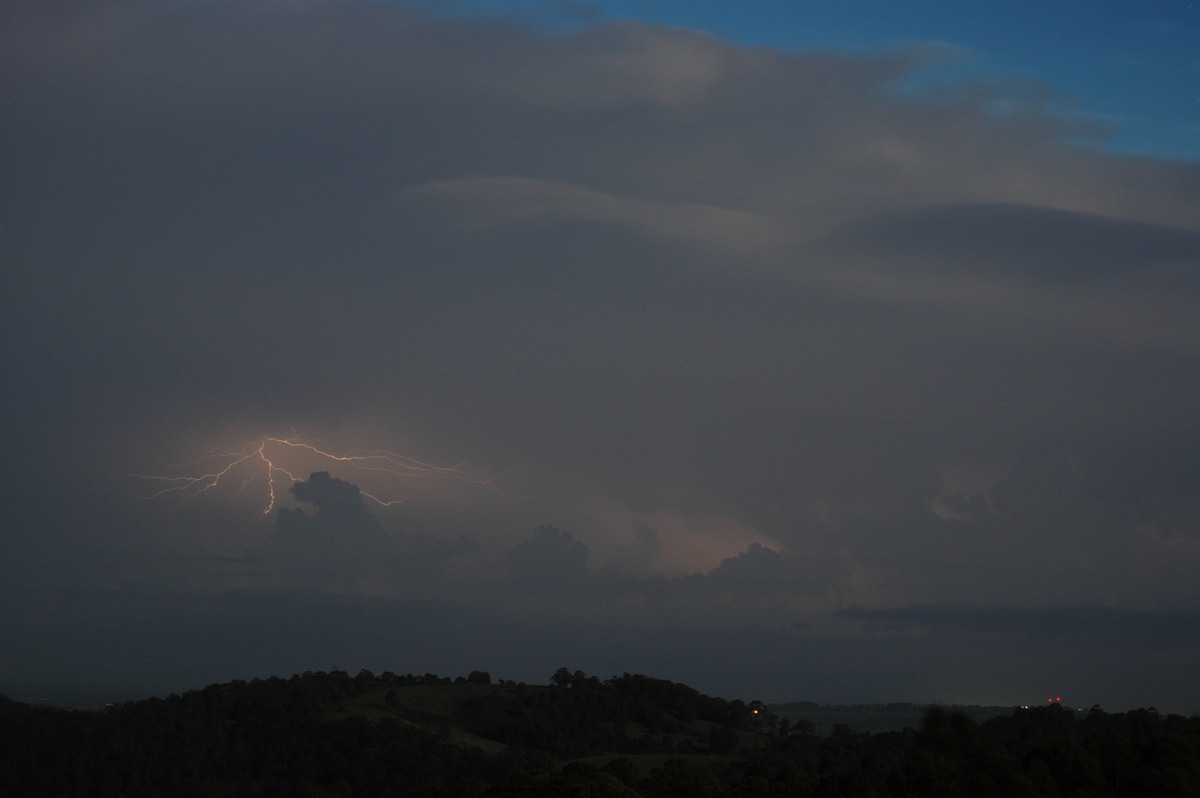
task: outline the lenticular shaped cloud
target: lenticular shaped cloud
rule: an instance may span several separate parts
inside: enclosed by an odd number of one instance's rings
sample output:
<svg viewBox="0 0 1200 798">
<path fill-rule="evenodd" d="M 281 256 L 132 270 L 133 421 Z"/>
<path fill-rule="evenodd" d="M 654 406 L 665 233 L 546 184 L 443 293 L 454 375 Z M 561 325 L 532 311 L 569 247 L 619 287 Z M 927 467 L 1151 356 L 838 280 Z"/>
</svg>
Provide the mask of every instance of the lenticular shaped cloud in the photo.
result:
<svg viewBox="0 0 1200 798">
<path fill-rule="evenodd" d="M 1097 343 L 1193 349 L 1200 331 L 1191 308 L 1200 289 L 1200 233 L 1190 229 L 1025 205 L 955 203 L 867 215 L 826 238 L 820 245 L 833 266 L 821 276 L 828 285 L 877 301 L 925 304 L 973 318 L 985 326 L 1006 325 L 1015 337 L 1032 330 L 1040 340 L 1092 340 Z"/>
<path fill-rule="evenodd" d="M 702 248 L 718 247 L 734 253 L 766 249 L 782 241 L 783 232 L 773 220 L 751 212 L 697 204 L 624 198 L 565 184 L 519 177 L 491 177 L 443 181 L 407 189 L 403 195 L 414 201 L 440 200 L 455 204 L 464 215 L 466 224 L 479 225 L 517 224 L 523 222 L 591 222 L 626 227 L 646 235 L 660 237 L 686 246 Z"/>
<path fill-rule="evenodd" d="M 1032 206 L 962 203 L 905 210 L 862 219 L 835 235 L 843 246 L 900 270 L 944 274 L 968 271 L 1007 280 L 1155 288 L 1166 291 L 1195 290 L 1200 283 L 1200 231 Z"/>
</svg>

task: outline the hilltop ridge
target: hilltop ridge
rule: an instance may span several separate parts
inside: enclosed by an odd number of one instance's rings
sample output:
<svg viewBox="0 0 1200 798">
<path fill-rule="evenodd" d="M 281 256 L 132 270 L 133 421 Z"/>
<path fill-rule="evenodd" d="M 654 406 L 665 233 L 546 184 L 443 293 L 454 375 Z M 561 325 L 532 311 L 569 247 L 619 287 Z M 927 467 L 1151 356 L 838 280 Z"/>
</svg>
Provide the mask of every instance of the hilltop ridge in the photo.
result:
<svg viewBox="0 0 1200 798">
<path fill-rule="evenodd" d="M 454 678 L 407 674 L 331 671 L 217 684 L 185 693 L 118 704 L 99 712 L 34 707 L 0 696 L 0 781 L 8 796 L 272 795 L 353 796 L 657 796 L 978 795 L 1192 795 L 1200 793 L 1200 717 L 1162 716 L 1151 708 L 1113 715 L 1096 706 L 1084 715 L 1057 705 L 1025 709 L 977 723 L 962 712 L 932 707 L 918 729 L 872 733 L 837 724 L 828 737 L 814 733 L 814 723 L 782 717 L 760 702 L 713 698 L 683 684 L 628 672 L 605 680 L 561 667 L 544 686 L 494 680 L 483 670 Z"/>
</svg>

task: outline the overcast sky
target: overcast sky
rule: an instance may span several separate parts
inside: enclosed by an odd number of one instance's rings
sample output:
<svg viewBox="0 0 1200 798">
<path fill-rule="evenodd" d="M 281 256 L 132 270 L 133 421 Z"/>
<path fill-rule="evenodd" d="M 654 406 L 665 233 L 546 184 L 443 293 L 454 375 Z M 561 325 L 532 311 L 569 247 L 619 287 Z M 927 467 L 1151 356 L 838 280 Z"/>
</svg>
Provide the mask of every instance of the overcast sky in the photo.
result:
<svg viewBox="0 0 1200 798">
<path fill-rule="evenodd" d="M 981 42 L 905 20 L 788 43 L 712 11 L 689 20 L 620 3 L 485 18 L 472 6 L 334 2 L 8 2 L 3 9 L 3 535 L 0 562 L 0 691 L 18 695 L 79 685 L 140 694 L 333 667 L 546 681 L 560 665 L 603 677 L 637 671 L 742 700 L 1036 702 L 1055 695 L 1077 706 L 1200 711 L 1200 163 L 1194 106 L 1112 127 L 1139 94 L 1187 99 L 1196 67 L 1176 44 L 1198 25 L 1191 4 L 1151 3 L 1164 46 L 1137 74 L 1185 76 L 1120 94 L 1079 89 L 1079 73 L 1109 67 L 1105 50 L 1063 44 L 1064 84 L 1041 55 L 1016 73 L 1025 46 L 980 54 Z"/>
</svg>

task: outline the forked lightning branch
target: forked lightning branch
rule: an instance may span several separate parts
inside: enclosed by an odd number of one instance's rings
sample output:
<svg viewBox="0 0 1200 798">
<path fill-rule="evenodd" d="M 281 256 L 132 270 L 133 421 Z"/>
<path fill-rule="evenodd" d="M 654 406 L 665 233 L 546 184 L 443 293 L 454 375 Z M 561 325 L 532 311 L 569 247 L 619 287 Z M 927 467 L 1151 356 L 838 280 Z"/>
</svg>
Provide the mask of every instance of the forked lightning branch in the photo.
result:
<svg viewBox="0 0 1200 798">
<path fill-rule="evenodd" d="M 269 514 L 275 507 L 282 492 L 314 470 L 337 471 L 333 475 L 357 482 L 355 478 L 368 479 L 375 493 L 359 488 L 362 496 L 382 506 L 402 504 L 413 495 L 404 484 L 416 480 L 436 480 L 455 481 L 481 487 L 502 495 L 509 495 L 496 484 L 499 478 L 473 472 L 461 466 L 444 466 L 422 461 L 398 452 L 379 449 L 355 449 L 339 452 L 323 448 L 317 440 L 295 436 L 287 438 L 263 437 L 236 451 L 211 446 L 195 460 L 170 468 L 173 473 L 158 475 L 135 474 L 129 476 L 160 487 L 144 497 L 149 500 L 171 498 L 176 506 L 191 499 L 224 491 L 245 494 L 262 491 L 263 514 Z"/>
</svg>

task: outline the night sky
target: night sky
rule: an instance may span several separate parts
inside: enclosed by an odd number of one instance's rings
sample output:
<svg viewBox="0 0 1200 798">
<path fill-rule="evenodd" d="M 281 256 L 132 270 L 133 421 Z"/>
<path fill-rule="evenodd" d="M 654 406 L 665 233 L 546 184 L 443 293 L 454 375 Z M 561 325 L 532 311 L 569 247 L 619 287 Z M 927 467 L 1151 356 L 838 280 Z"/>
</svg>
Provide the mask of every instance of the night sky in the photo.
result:
<svg viewBox="0 0 1200 798">
<path fill-rule="evenodd" d="M 125 697 L 333 667 L 546 681 L 560 665 L 603 677 L 638 671 L 744 701 L 1035 703 L 1057 695 L 1070 705 L 1200 712 L 1200 6 L 1190 2 L 1094 3 L 893 3 L 394 3 L 347 0 L 56 2 L 6 2 L 0 11 L 3 387 L 0 536 L 0 691 L 19 696 L 89 687 Z"/>
</svg>

